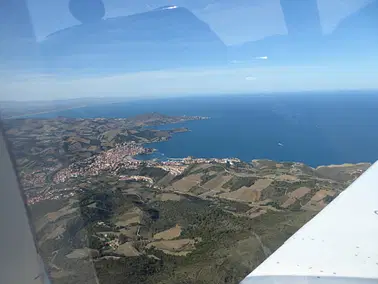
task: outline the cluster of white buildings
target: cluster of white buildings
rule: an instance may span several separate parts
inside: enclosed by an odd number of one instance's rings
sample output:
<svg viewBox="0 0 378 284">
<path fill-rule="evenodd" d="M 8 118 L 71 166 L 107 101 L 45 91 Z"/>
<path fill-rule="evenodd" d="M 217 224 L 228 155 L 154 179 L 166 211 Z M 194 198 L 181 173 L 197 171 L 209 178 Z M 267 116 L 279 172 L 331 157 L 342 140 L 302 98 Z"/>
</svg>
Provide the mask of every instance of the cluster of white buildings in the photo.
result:
<svg viewBox="0 0 378 284">
<path fill-rule="evenodd" d="M 42 169 L 44 170 L 37 170 L 30 172 L 22 172 L 21 175 L 21 181 L 24 188 L 33 187 L 42 187 L 46 185 L 46 176 L 50 173 L 55 172 L 58 168 L 58 166 L 54 167 L 47 167 Z"/>
<path fill-rule="evenodd" d="M 21 179 L 21 180 L 23 187 L 39 187 L 44 185 L 46 180 L 46 175 L 44 172 L 38 171 L 32 171 L 34 172 L 26 173 L 22 174 Z"/>
<path fill-rule="evenodd" d="M 134 175 L 130 176 L 121 175 L 120 177 L 119 175 L 119 180 L 130 181 L 143 181 L 147 182 L 151 184 L 153 184 L 153 179 L 149 177 L 143 176 Z"/>
<path fill-rule="evenodd" d="M 30 205 L 38 203 L 45 200 L 56 200 L 63 199 L 75 196 L 76 193 L 71 190 L 73 189 L 69 188 L 64 188 L 66 189 L 56 189 L 49 191 L 37 196 L 31 197 L 27 197 L 27 204 Z"/>
<path fill-rule="evenodd" d="M 101 153 L 93 158 L 93 157 L 87 159 L 88 163 L 83 166 L 78 166 L 74 164 L 63 170 L 57 173 L 54 177 L 54 183 L 62 183 L 69 179 L 69 178 L 87 175 L 97 175 L 103 171 L 116 171 L 120 168 L 136 169 L 141 165 L 141 161 L 133 159 L 132 156 L 144 153 L 147 151 L 144 147 L 135 143 L 126 143 L 128 144 L 118 145 L 116 147 L 109 150 Z"/>
<path fill-rule="evenodd" d="M 217 158 L 200 158 L 186 157 L 188 158 L 183 158 L 182 161 L 185 164 L 208 163 L 207 164 L 211 163 L 215 163 L 226 164 L 228 163 L 232 165 L 236 163 L 242 162 L 241 161 L 241 160 L 237 158 L 225 158 L 221 159 Z"/>
</svg>

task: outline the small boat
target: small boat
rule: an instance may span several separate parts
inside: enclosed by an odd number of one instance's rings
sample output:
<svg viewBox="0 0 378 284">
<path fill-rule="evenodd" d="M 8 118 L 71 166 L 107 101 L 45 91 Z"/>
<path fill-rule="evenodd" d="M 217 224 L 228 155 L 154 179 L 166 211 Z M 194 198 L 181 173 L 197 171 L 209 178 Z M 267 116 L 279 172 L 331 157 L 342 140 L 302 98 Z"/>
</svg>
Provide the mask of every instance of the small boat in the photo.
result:
<svg viewBox="0 0 378 284">
<path fill-rule="evenodd" d="M 283 147 L 284 145 L 284 144 L 279 142 L 278 145 L 278 146 Z"/>
</svg>

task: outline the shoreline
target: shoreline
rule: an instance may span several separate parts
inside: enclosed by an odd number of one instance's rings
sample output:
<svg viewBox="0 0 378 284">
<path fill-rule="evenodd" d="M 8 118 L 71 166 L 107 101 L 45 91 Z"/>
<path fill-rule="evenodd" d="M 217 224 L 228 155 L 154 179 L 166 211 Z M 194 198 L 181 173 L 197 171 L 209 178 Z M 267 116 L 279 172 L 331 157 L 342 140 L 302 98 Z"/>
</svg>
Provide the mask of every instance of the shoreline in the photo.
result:
<svg viewBox="0 0 378 284">
<path fill-rule="evenodd" d="M 39 111 L 25 114 L 19 115 L 10 116 L 2 117 L 2 119 L 11 119 L 26 118 L 32 116 L 38 115 L 40 114 L 44 114 L 58 112 L 69 110 L 76 109 L 84 108 L 97 105 L 110 104 L 116 103 L 122 101 L 120 100 L 116 100 L 112 101 L 107 101 L 99 103 L 100 102 L 88 103 L 83 104 L 67 107 L 63 107 L 60 109 L 54 109 L 42 111 Z M 53 100 L 52 103 L 53 105 Z"/>
<path fill-rule="evenodd" d="M 328 168 L 342 168 L 346 169 L 356 167 L 361 167 L 368 166 L 368 168 L 375 163 L 369 162 L 364 162 L 348 163 L 336 164 L 320 165 L 314 167 L 302 162 L 290 161 L 282 161 L 266 159 L 254 159 L 250 161 L 246 161 L 240 158 L 236 157 L 206 157 L 208 158 L 200 157 L 190 156 L 178 158 L 167 157 L 164 153 L 160 152 L 160 150 L 156 148 L 148 148 L 153 150 L 151 152 L 137 155 L 132 157 L 141 161 L 156 160 L 159 162 L 173 161 L 177 161 L 181 162 L 186 159 L 190 158 L 196 160 L 210 160 L 219 159 L 238 160 L 243 163 L 252 164 L 255 162 L 265 162 L 263 161 L 273 162 L 278 164 L 285 163 L 301 164 L 309 167 L 316 171 L 316 170 Z M 165 158 L 162 159 L 158 157 L 155 157 L 151 159 L 144 159 L 140 157 L 147 157 L 156 154 Z M 166 142 L 170 140 L 161 141 L 151 142 L 152 143 L 157 143 Z M 142 145 L 144 148 L 146 144 L 150 144 L 148 143 Z"/>
<path fill-rule="evenodd" d="M 90 106 L 88 105 L 79 105 L 81 106 L 76 106 L 67 108 L 51 110 L 42 111 L 34 113 L 30 113 L 22 115 L 19 115 L 7 117 L 3 117 L 3 119 L 11 119 L 26 118 L 31 116 L 35 116 L 35 115 L 51 113 L 64 111 L 68 110 L 84 108 Z"/>
<path fill-rule="evenodd" d="M 209 157 L 207 158 L 190 156 L 186 157 L 176 158 L 172 158 L 168 157 L 162 152 L 157 148 L 153 148 L 152 153 L 142 154 L 142 156 L 147 156 L 153 154 L 159 153 L 160 156 L 164 156 L 164 161 L 160 158 L 156 157 L 149 160 L 157 160 L 158 162 L 171 161 L 181 161 L 186 158 L 191 157 L 195 159 L 204 159 L 208 160 L 215 159 L 237 159 L 244 163 L 253 164 L 254 161 L 259 162 L 268 161 L 278 163 L 287 163 L 302 164 L 309 167 L 315 171 L 324 168 L 343 168 L 345 169 L 353 167 L 363 167 L 368 165 L 368 167 L 372 166 L 375 162 L 371 162 L 363 161 L 352 163 L 348 162 L 344 162 L 339 164 L 331 164 L 333 163 L 322 165 L 312 165 L 302 162 L 291 160 L 289 161 L 285 160 L 279 161 L 281 160 L 274 160 L 261 158 L 261 159 L 244 160 L 238 157 Z M 167 142 L 172 139 L 174 139 L 174 135 L 175 133 L 171 133 L 173 134 L 169 139 L 151 142 L 147 143 L 143 143 L 143 148 L 146 145 L 156 143 Z M 211 117 L 205 116 L 199 116 L 199 120 L 206 120 L 211 119 Z M 176 132 L 179 133 L 184 133 L 193 131 L 189 128 L 185 127 L 187 130 L 183 132 Z M 138 160 L 143 160 L 145 161 L 149 159 L 137 159 Z M 185 122 L 194 121 L 192 120 L 187 120 Z M 160 124 L 156 126 L 161 126 Z"/>
<path fill-rule="evenodd" d="M 242 162 L 247 163 L 253 163 L 253 161 L 261 162 L 264 161 L 269 161 L 277 163 L 299 163 L 310 167 L 315 170 L 318 170 L 324 168 L 346 168 L 351 167 L 368 165 L 370 166 L 374 164 L 374 162 L 358 162 L 354 163 L 346 162 L 338 164 L 327 164 L 312 166 L 306 163 L 294 161 L 293 160 L 287 161 L 283 161 L 267 159 L 262 158 L 260 159 L 244 160 L 240 158 L 236 157 L 230 157 L 226 158 L 218 157 L 209 157 L 205 158 L 201 157 L 192 157 L 198 159 L 238 159 Z M 189 128 L 183 127 L 182 128 L 172 129 L 167 129 L 168 131 L 172 131 L 172 136 L 167 139 L 142 143 L 143 147 L 150 148 L 152 151 L 148 153 L 139 154 L 133 157 L 138 160 L 148 160 L 150 159 L 136 158 L 138 156 L 150 156 L 154 154 L 158 154 L 165 158 L 163 159 L 156 157 L 150 160 L 157 159 L 159 161 L 172 161 L 176 160 L 177 161 L 185 159 L 189 157 L 172 158 L 168 157 L 157 148 L 152 148 L 148 147 L 149 144 L 167 142 L 172 139 L 174 139 L 175 134 L 180 133 L 184 133 L 193 131 Z M 91 106 L 91 104 L 80 105 L 66 108 L 51 110 L 43 111 L 21 115 L 7 117 L 3 118 L 4 120 L 11 119 L 26 118 L 37 115 L 64 111 L 68 110 L 77 109 L 83 108 Z M 146 128 L 153 127 L 166 126 L 193 121 L 208 120 L 212 118 L 208 116 L 193 116 L 197 119 L 191 119 L 165 124 L 166 123 L 150 126 Z M 106 102 L 108 104 L 116 103 L 116 101 Z M 174 132 L 178 129 L 185 129 L 185 131 L 180 131 Z M 191 116 L 183 115 L 183 118 Z"/>
</svg>

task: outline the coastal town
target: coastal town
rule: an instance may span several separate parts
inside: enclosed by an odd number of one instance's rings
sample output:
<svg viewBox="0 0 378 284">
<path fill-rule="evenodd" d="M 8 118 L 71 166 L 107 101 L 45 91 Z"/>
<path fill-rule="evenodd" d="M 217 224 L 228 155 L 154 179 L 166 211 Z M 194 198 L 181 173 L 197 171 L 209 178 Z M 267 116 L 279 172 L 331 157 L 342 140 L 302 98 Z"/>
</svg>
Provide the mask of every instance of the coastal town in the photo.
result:
<svg viewBox="0 0 378 284">
<path fill-rule="evenodd" d="M 68 179 L 74 177 L 89 175 L 97 175 L 103 171 L 108 171 L 111 173 L 116 173 L 122 167 L 133 169 L 136 169 L 140 165 L 140 161 L 134 159 L 133 156 L 141 154 L 145 154 L 153 152 L 152 150 L 144 147 L 134 142 L 129 143 L 124 143 L 117 145 L 113 148 L 109 150 L 103 152 L 98 155 L 89 158 L 83 161 L 76 163 L 72 164 L 67 168 L 60 171 L 54 176 L 53 181 L 56 183 L 64 183 Z"/>
<path fill-rule="evenodd" d="M 25 176 L 28 187 L 37 187 L 42 185 L 45 181 L 47 177 L 45 172 L 56 172 L 52 179 L 55 185 L 63 184 L 71 179 L 88 176 L 96 176 L 103 173 L 113 176 L 117 176 L 122 181 L 142 181 L 148 183 L 151 187 L 155 182 L 151 177 L 136 175 L 127 176 L 119 173 L 123 170 L 134 170 L 143 166 L 148 167 L 160 168 L 162 170 L 175 176 L 182 174 L 189 165 L 198 164 L 228 164 L 232 165 L 241 161 L 236 158 L 227 158 L 223 159 L 215 158 L 200 158 L 188 157 L 179 159 L 177 158 L 165 161 L 160 161 L 155 159 L 147 160 L 139 160 L 134 157 L 138 155 L 147 155 L 152 153 L 155 149 L 145 148 L 144 146 L 134 142 L 118 144 L 113 148 L 88 159 L 72 164 L 68 167 L 58 171 L 55 170 L 57 168 L 41 170 Z M 32 204 L 49 199 L 54 200 L 61 198 L 66 198 L 74 196 L 81 189 L 77 188 L 64 188 L 62 189 L 52 189 L 43 192 L 36 196 L 29 196 L 27 200 L 27 204 Z"/>
<path fill-rule="evenodd" d="M 121 170 L 137 169 L 144 164 L 160 167 L 165 171 L 178 175 L 186 168 L 184 163 L 172 162 L 142 161 L 137 159 L 138 155 L 147 155 L 156 150 L 143 146 L 147 143 L 165 141 L 171 138 L 174 133 L 189 131 L 185 128 L 174 128 L 170 130 L 158 130 L 148 127 L 157 125 L 181 123 L 187 121 L 208 119 L 208 117 L 194 116 L 169 116 L 156 113 L 150 113 L 128 118 L 108 118 L 78 119 L 61 117 L 54 119 L 33 119 L 23 118 L 7 120 L 5 129 L 12 146 L 12 150 L 15 157 L 20 179 L 28 204 L 34 204 L 41 201 L 69 198 L 78 192 L 79 187 L 69 185 L 68 180 L 83 177 L 96 176 L 100 174 L 108 174 L 112 176 L 116 176 L 121 180 L 145 180 L 152 185 L 152 180 L 134 175 L 121 174 Z"/>
</svg>

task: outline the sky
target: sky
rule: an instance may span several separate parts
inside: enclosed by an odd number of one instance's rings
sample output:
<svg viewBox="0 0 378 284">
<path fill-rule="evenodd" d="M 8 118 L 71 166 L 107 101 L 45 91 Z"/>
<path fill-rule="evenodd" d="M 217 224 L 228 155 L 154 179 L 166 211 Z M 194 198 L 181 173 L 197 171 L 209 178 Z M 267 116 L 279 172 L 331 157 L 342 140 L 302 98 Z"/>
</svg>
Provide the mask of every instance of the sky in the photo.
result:
<svg viewBox="0 0 378 284">
<path fill-rule="evenodd" d="M 192 10 L 198 17 L 206 22 L 220 37 L 227 44 L 240 44 L 244 42 L 257 40 L 271 35 L 287 33 L 280 5 L 279 0 L 189 0 L 131 0 L 127 1 L 121 0 L 103 0 L 106 8 L 106 17 L 113 17 L 129 15 L 134 13 L 147 11 L 157 7 L 169 4 L 176 4 L 185 6 Z M 68 10 L 68 0 L 56 0 L 52 1 L 42 0 L 28 0 L 29 8 L 36 33 L 37 38 L 41 40 L 49 34 L 56 31 L 79 23 L 70 14 Z M 323 32 L 326 34 L 332 32 L 341 20 L 370 2 L 372 0 L 318 0 L 319 11 Z"/>
<path fill-rule="evenodd" d="M 355 58 L 343 58 L 336 64 L 313 64 L 309 66 L 295 66 L 288 61 L 284 64 L 266 67 L 250 64 L 243 67 L 228 66 L 215 68 L 211 67 L 147 71 L 113 75 L 94 76 L 83 72 L 76 72 L 76 76 L 68 75 L 46 75 L 39 71 L 14 73 L 4 69 L 0 77 L 1 95 L 0 100 L 17 100 L 21 101 L 65 99 L 83 97 L 119 97 L 142 98 L 193 95 L 232 94 L 274 92 L 373 89 L 378 89 L 378 70 L 372 61 L 370 65 L 358 64 L 358 53 Z M 178 0 L 174 1 L 162 0 L 131 0 L 127 2 L 119 0 L 104 0 L 106 9 L 106 17 L 115 17 L 149 10 L 161 5 L 178 3 L 190 7 L 197 16 L 207 22 L 226 44 L 237 44 L 278 34 L 288 34 L 279 1 L 280 0 Z M 37 37 L 42 40 L 49 33 L 79 23 L 69 14 L 67 0 L 28 0 L 32 19 Z M 370 0 L 318 0 L 321 28 L 325 34 L 332 32 L 340 21 L 370 2 Z M 271 60 L 273 59 L 261 56 L 261 60 Z"/>
<path fill-rule="evenodd" d="M 94 76 L 57 76 L 37 74 L 19 74 L 10 79 L 2 75 L 0 81 L 4 100 L 16 100 L 20 101 L 65 99 L 83 97 L 104 97 L 143 98 L 214 95 L 231 94 L 254 94 L 278 92 L 320 91 L 331 90 L 369 90 L 378 88 L 378 83 L 376 79 L 378 75 L 377 69 L 366 67 L 362 68 L 357 72 L 343 68 L 320 66 L 283 66 L 279 67 L 232 68 L 169 70 L 142 72 L 98 77 Z"/>
</svg>

